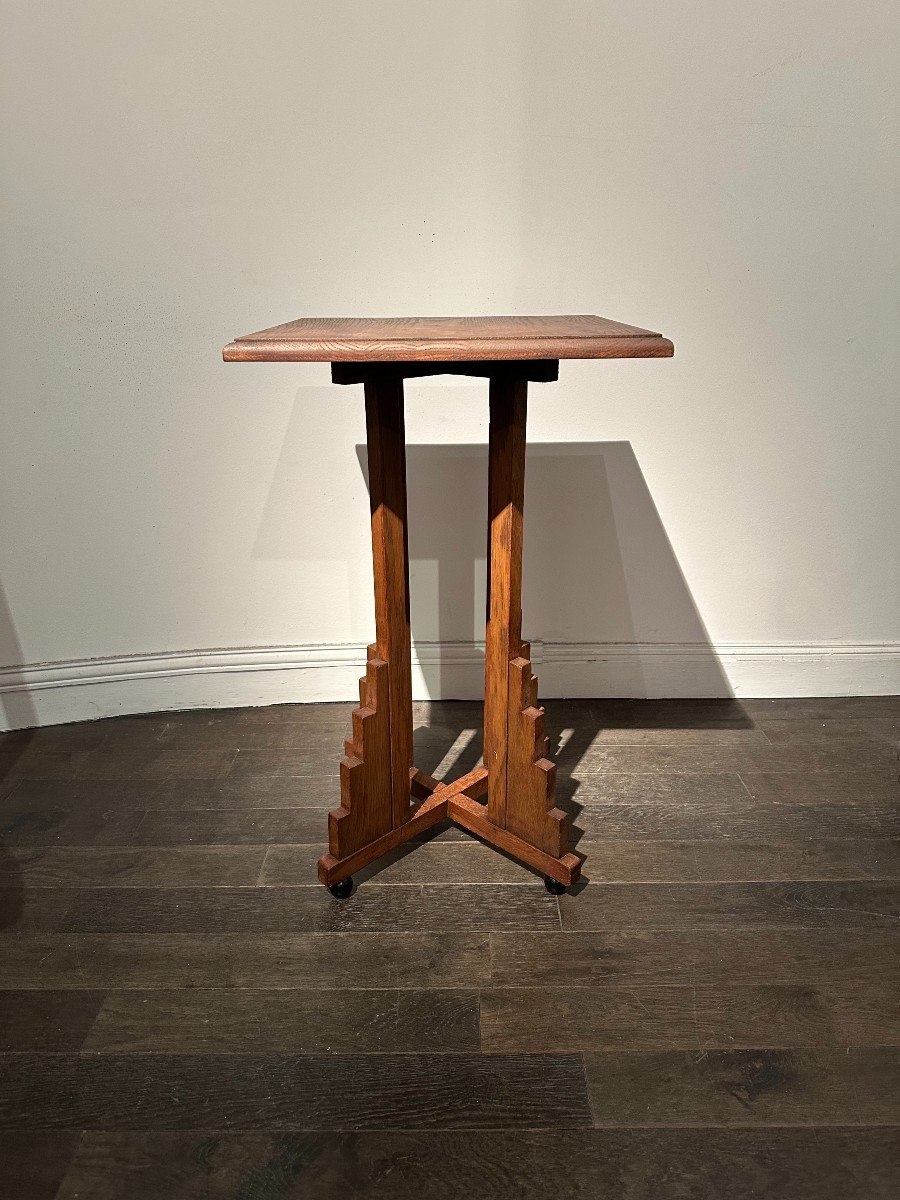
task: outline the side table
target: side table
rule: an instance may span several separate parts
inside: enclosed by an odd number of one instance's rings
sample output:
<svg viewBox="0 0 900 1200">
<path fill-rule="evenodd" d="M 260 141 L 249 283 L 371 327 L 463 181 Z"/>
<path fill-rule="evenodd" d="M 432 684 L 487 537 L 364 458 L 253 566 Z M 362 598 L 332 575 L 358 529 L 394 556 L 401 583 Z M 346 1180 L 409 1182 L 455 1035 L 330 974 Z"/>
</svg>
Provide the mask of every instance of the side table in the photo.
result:
<svg viewBox="0 0 900 1200">
<path fill-rule="evenodd" d="M 376 631 L 340 769 L 341 805 L 328 816 L 329 852 L 318 861 L 318 877 L 340 899 L 351 894 L 352 873 L 446 818 L 543 874 L 547 889 L 557 895 L 579 878 L 582 858 L 568 849 L 568 817 L 554 805 L 555 766 L 551 760 L 527 644 L 521 638 L 521 595 L 527 383 L 556 381 L 560 359 L 670 357 L 674 345 L 660 334 L 595 316 L 563 316 L 436 318 L 305 318 L 237 338 L 222 351 L 225 361 L 331 362 L 333 383 L 364 385 L 373 553 Z M 403 380 L 448 372 L 489 379 L 488 590 L 485 657 L 484 764 L 451 783 L 440 782 L 412 764 L 413 743 Z"/>
</svg>

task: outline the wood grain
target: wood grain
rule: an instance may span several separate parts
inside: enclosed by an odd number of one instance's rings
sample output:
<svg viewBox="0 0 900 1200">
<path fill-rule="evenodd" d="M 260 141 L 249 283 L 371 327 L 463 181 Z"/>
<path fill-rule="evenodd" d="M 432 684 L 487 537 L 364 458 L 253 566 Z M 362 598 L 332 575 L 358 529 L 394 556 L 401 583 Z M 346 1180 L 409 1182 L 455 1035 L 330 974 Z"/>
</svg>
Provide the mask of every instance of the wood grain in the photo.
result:
<svg viewBox="0 0 900 1200">
<path fill-rule="evenodd" d="M 799 776 L 793 772 L 773 770 L 752 771 L 742 770 L 740 779 L 753 799 L 760 802 L 790 805 L 842 805 L 891 801 L 895 804 L 898 791 L 897 772 L 868 774 L 847 770 L 818 771 Z"/>
<path fill-rule="evenodd" d="M 290 933 L 299 929 L 311 932 L 411 932 L 453 930 L 475 932 L 496 929 L 559 929 L 557 902 L 540 889 L 506 885 L 492 887 L 466 886 L 391 887 L 372 883 L 343 902 L 333 900 L 317 888 L 109 888 L 71 889 L 68 912 L 61 933 Z"/>
<path fill-rule="evenodd" d="M 641 1049 L 708 1049 L 730 1047 L 767 1047 L 818 1046 L 834 1039 L 826 1003 L 814 988 L 780 986 L 724 988 L 702 986 L 676 987 L 658 985 L 645 987 L 614 987 L 574 988 L 560 987 L 491 989 L 481 992 L 482 1046 L 487 1052 L 528 1052 L 610 1050 L 625 1046 Z"/>
<path fill-rule="evenodd" d="M 402 381 L 373 381 L 365 383 L 365 393 L 375 601 L 376 646 L 379 656 L 387 663 L 388 683 L 390 783 L 393 829 L 408 821 L 410 809 L 409 773 L 412 768 L 412 711 L 409 584 L 404 403 Z"/>
<path fill-rule="evenodd" d="M 130 844 L 151 847 L 182 846 L 260 846 L 285 843 L 320 844 L 326 826 L 328 810 L 340 793 L 336 776 L 331 778 L 332 804 L 322 808 L 272 809 L 254 807 L 227 809 L 152 810 L 146 813 L 140 825 L 129 838 Z"/>
<path fill-rule="evenodd" d="M 339 794 L 339 779 L 336 759 L 350 720 L 349 708 L 331 748 L 327 773 L 299 778 L 277 776 L 266 771 L 245 771 L 222 780 L 135 781 L 126 779 L 94 781 L 29 781 L 21 783 L 0 799 L 0 821 L 9 813 L 17 811 L 99 812 L 130 809 L 139 811 L 178 812 L 216 809 L 237 810 L 291 808 L 327 809 Z"/>
<path fill-rule="evenodd" d="M 826 746 L 802 744 L 790 746 L 743 741 L 739 746 L 709 744 L 703 745 L 597 745 L 583 755 L 578 765 L 579 773 L 636 771 L 643 772 L 743 772 L 787 771 L 798 772 L 859 771 L 886 783 L 897 778 L 895 757 L 883 746 L 874 743 L 863 745 L 848 742 L 832 743 Z"/>
<path fill-rule="evenodd" d="M 521 619 L 522 551 L 527 397 L 527 383 L 523 380 L 494 380 L 490 383 L 487 585 L 487 612 L 485 650 L 484 762 L 489 775 L 488 814 L 492 824 L 504 828 L 507 823 L 507 777 L 509 701 L 509 663 L 521 650 Z"/>
<path fill-rule="evenodd" d="M 583 829 L 590 879 L 557 902 L 520 866 L 439 822 L 372 872 L 349 901 L 335 902 L 309 876 L 326 815 L 339 793 L 336 775 L 290 775 L 316 766 L 349 729 L 351 705 L 166 714 L 93 723 L 0 740 L 0 766 L 30 753 L 33 774 L 0 789 L 0 875 L 0 1122 L 0 1195 L 97 1200 L 254 1196 L 477 1197 L 620 1196 L 644 1200 L 873 1200 L 895 1192 L 898 1055 L 896 998 L 900 991 L 900 946 L 896 937 L 896 779 L 889 768 L 855 766 L 891 736 L 900 709 L 892 698 L 786 701 L 559 701 L 548 709 L 546 730 L 560 750 L 560 803 Z M 480 718 L 477 704 L 424 702 L 412 714 L 430 761 Z M 633 753 L 633 770 L 583 773 L 578 763 L 607 729 L 606 749 Z M 203 758 L 223 750 L 236 756 L 227 776 L 196 778 Z M 475 1041 L 475 990 L 483 994 L 485 1047 Z M 659 770 L 663 750 L 675 751 L 681 770 Z M 474 776 L 445 790 L 460 804 Z M 148 751 L 182 755 L 180 766 L 147 757 Z M 844 764 L 810 771 L 819 753 Z M 436 785 L 423 774 L 416 800 Z M 771 727 L 770 756 L 758 735 Z"/>
<path fill-rule="evenodd" d="M 698 882 L 856 880 L 884 880 L 900 878 L 900 845 L 893 839 L 836 839 L 801 842 L 753 842 L 741 840 L 667 841 L 607 839 L 601 840 L 582 838 L 578 847 L 590 860 L 592 877 L 600 882 Z"/>
<path fill-rule="evenodd" d="M 543 874 L 557 880 L 567 887 L 577 882 L 580 876 L 582 861 L 578 854 L 566 853 L 557 858 L 506 829 L 497 826 L 487 817 L 485 806 L 462 796 L 450 801 L 449 811 L 454 821 L 494 846 Z"/>
<path fill-rule="evenodd" d="M 66 807 L 55 807 L 55 797 L 48 803 L 29 798 L 28 789 L 20 789 L 7 797 L 0 812 L 0 840 L 9 847 L 61 845 L 66 846 L 104 846 L 127 845 L 133 842 L 144 815 L 142 811 L 124 806 L 120 807 L 105 797 L 100 804 L 83 803 L 75 799 Z"/>
<path fill-rule="evenodd" d="M 16 1200 L 54 1200 L 57 1194 L 79 1141 L 79 1134 L 74 1131 L 46 1131 L 30 1132 L 18 1130 L 12 1133 L 0 1131 L 0 1195 Z"/>
<path fill-rule="evenodd" d="M 179 886 L 205 884 L 210 887 L 252 885 L 257 882 L 266 853 L 266 847 L 223 845 L 133 849 L 101 847 L 64 847 L 30 848 L 13 852 L 6 861 L 0 859 L 0 883 L 9 884 L 17 880 L 30 887 L 81 886 Z"/>
<path fill-rule="evenodd" d="M 287 1200 L 329 1200 L 341 1196 L 372 1200 L 457 1200 L 461 1196 L 478 1196 L 480 1200 L 543 1200 L 558 1193 L 563 1178 L 569 1195 L 580 1198 L 619 1197 L 627 1200 L 815 1200 L 888 1200 L 896 1178 L 896 1135 L 893 1130 L 855 1129 L 553 1129 L 416 1132 L 397 1130 L 374 1133 L 264 1133 L 194 1132 L 84 1133 L 58 1200 L 155 1200 L 164 1195 L 169 1200 L 232 1200 L 236 1197 L 278 1197 Z"/>
<path fill-rule="evenodd" d="M 580 1055 L 382 1054 L 368 1055 L 114 1054 L 21 1054 L 0 1055 L 0 1128 L 105 1129 L 295 1129 L 352 1130 L 516 1128 L 589 1126 L 591 1121 Z"/>
<path fill-rule="evenodd" d="M 546 986 L 564 978 L 569 986 L 664 984 L 761 985 L 768 983 L 796 985 L 857 981 L 864 985 L 883 982 L 900 989 L 900 946 L 891 927 L 848 932 L 841 928 L 765 926 L 750 928 L 705 928 L 696 933 L 689 929 L 632 930 L 616 932 L 490 934 L 492 979 L 497 987 Z"/>
<path fill-rule="evenodd" d="M 844 1046 L 813 1049 L 778 1049 L 766 1048 L 637 1053 L 615 1052 L 586 1054 L 587 1077 L 595 1124 L 602 1127 L 679 1126 L 836 1126 L 860 1124 L 864 1117 L 858 1096 L 871 1092 L 874 1081 L 881 1084 L 880 1052 L 855 1049 L 850 1053 Z M 877 1111 L 865 1105 L 865 1122 L 892 1124 L 897 1114 L 884 1105 Z"/>
<path fill-rule="evenodd" d="M 103 993 L 95 991 L 71 990 L 42 990 L 34 995 L 24 995 L 20 990 L 0 990 L 0 1053 L 19 1050 L 62 1051 L 80 1049 L 102 1005 Z"/>
<path fill-rule="evenodd" d="M 286 989 L 231 989 L 176 991 L 117 991 L 107 994 L 83 1047 L 88 1051 L 142 1053 L 298 1053 L 329 1054 L 475 1051 L 479 1046 L 478 992 L 467 989 L 374 989 L 337 991 Z"/>
<path fill-rule="evenodd" d="M 53 935 L 35 933 L 0 939 L 0 978 L 7 989 L 239 988 L 438 988 L 482 986 L 490 983 L 490 957 L 487 933 L 431 932 L 238 934 L 145 934 Z M 34 997 L 26 996 L 19 1002 L 27 1010 Z"/>
<path fill-rule="evenodd" d="M 781 884 L 672 884 L 661 887 L 645 884 L 593 885 L 578 896 L 560 896 L 560 908 L 564 929 L 682 929 L 696 927 L 753 926 L 795 926 L 820 927 L 839 926 L 846 929 L 862 929 L 895 924 L 900 890 L 896 884 L 875 882 Z"/>
<path fill-rule="evenodd" d="M 831 839 L 891 839 L 900 835 L 900 811 L 895 801 L 877 801 L 848 805 L 766 805 L 741 802 L 729 805 L 698 799 L 695 803 L 595 804 L 586 796 L 585 802 L 575 815 L 575 826 L 588 842 L 596 839 L 713 841 L 724 838 L 754 842 L 770 841 L 776 844 L 819 839 L 826 829 Z M 582 793 L 579 788 L 572 797 L 576 805 L 581 801 Z"/>
<path fill-rule="evenodd" d="M 895 980 L 885 972 L 877 981 L 847 980 L 827 984 L 821 991 L 837 1036 L 851 1044 L 867 1046 L 900 1046 L 900 991 Z"/>
<path fill-rule="evenodd" d="M 550 359 L 640 357 L 669 357 L 674 353 L 672 343 L 654 332 L 591 315 L 568 316 L 336 318 L 303 318 L 237 338 L 222 350 L 224 361 L 349 361 L 353 362 L 506 359 Z"/>
<path fill-rule="evenodd" d="M 347 850 L 341 856 L 331 853 L 321 857 L 317 864 L 318 879 L 327 886 L 348 877 L 409 841 L 413 841 L 444 820 L 447 810 L 446 805 L 441 798 L 429 797 L 411 811 L 409 819 L 403 824 L 373 839 L 364 842 L 355 851 L 341 845 L 339 826 L 333 843 L 338 850 Z M 329 821 L 335 818 L 334 825 L 347 810 L 343 809 L 329 816 Z"/>
</svg>

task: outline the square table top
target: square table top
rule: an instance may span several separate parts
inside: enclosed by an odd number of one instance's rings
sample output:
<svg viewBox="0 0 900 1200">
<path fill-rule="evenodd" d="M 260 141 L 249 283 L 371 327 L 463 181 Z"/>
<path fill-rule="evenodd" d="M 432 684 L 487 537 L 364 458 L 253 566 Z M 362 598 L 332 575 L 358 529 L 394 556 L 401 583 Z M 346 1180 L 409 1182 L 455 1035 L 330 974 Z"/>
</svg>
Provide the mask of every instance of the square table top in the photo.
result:
<svg viewBox="0 0 900 1200">
<path fill-rule="evenodd" d="M 674 352 L 673 344 L 658 333 L 592 315 L 546 316 L 343 318 L 303 318 L 237 338 L 222 350 L 225 361 L 415 362 L 670 357 Z"/>
</svg>

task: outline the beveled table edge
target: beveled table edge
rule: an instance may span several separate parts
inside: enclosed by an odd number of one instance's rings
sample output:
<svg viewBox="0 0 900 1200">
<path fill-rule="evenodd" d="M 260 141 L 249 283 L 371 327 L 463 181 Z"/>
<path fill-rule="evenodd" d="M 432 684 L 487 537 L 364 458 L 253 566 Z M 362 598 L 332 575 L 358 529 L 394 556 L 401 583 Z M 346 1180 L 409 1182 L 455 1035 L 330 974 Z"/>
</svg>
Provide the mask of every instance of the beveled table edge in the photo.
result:
<svg viewBox="0 0 900 1200">
<path fill-rule="evenodd" d="M 388 340 L 374 343 L 370 340 L 344 341 L 241 339 L 229 343 L 222 351 L 224 361 L 325 362 L 417 362 L 552 359 L 666 358 L 674 355 L 674 344 L 659 334 L 637 336 L 612 336 L 509 339 L 505 338 L 480 338 L 460 340 Z"/>
</svg>

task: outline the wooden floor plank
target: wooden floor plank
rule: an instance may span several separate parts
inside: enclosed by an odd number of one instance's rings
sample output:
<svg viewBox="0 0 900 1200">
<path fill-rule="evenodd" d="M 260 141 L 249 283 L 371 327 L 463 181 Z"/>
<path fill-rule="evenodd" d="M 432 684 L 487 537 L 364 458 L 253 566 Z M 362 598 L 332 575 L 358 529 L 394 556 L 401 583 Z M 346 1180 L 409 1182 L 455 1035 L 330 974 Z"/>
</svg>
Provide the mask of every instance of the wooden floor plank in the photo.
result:
<svg viewBox="0 0 900 1200">
<path fill-rule="evenodd" d="M 694 979 L 711 984 L 753 983 L 814 984 L 855 981 L 878 984 L 884 981 L 900 984 L 900 945 L 893 925 L 853 928 L 818 924 L 813 927 L 769 926 L 699 929 L 695 934 Z"/>
<path fill-rule="evenodd" d="M 728 722 L 738 727 L 756 724 L 766 720 L 829 720 L 878 718 L 900 716 L 900 696 L 837 696 L 831 697 L 634 699 L 616 698 L 589 699 L 565 702 L 575 720 L 585 723 L 613 724 L 617 722 L 637 726 L 653 723 L 667 723 L 673 726 Z M 550 711 L 555 712 L 558 701 L 550 700 Z"/>
<path fill-rule="evenodd" d="M 551 986 L 563 978 L 568 986 L 664 984 L 695 984 L 718 985 L 757 984 L 816 985 L 834 982 L 884 983 L 900 988 L 900 944 L 892 927 L 853 931 L 851 937 L 842 928 L 762 927 L 754 928 L 706 928 L 696 934 L 692 929 L 632 930 L 623 932 L 497 933 L 490 934 L 492 979 L 496 987 Z"/>
<path fill-rule="evenodd" d="M 273 810 L 233 811 L 224 810 L 148 811 L 133 838 L 134 844 L 149 846 L 188 845 L 259 845 L 292 843 L 325 845 L 327 841 L 327 808 L 282 809 Z"/>
<path fill-rule="evenodd" d="M 833 719 L 796 718 L 790 719 L 764 718 L 758 722 L 758 730 L 771 744 L 779 746 L 816 746 L 831 747 L 848 745 L 869 751 L 874 755 L 884 752 L 884 748 L 873 744 L 884 741 L 884 733 L 893 723 L 886 720 L 880 728 L 874 722 L 851 718 Z M 896 739 L 889 739 L 896 749 Z"/>
<path fill-rule="evenodd" d="M 336 804 L 341 793 L 336 762 L 328 774 L 297 779 L 272 777 L 264 772 L 235 779 L 180 779 L 164 781 L 127 778 L 95 780 L 27 780 L 16 785 L 4 796 L 0 793 L 0 814 L 10 810 L 38 811 L 53 810 L 103 811 L 128 808 L 167 811 L 218 809 L 245 811 L 256 809 L 309 808 L 325 811 Z"/>
<path fill-rule="evenodd" d="M 742 699 L 737 702 L 749 718 L 754 720 L 767 719 L 831 720 L 838 719 L 864 719 L 868 717 L 900 717 L 900 696 L 882 695 L 878 696 L 859 696 L 747 699 Z"/>
<path fill-rule="evenodd" d="M 228 773 L 232 779 L 239 780 L 246 776 L 254 776 L 264 773 L 275 778 L 288 778 L 326 775 L 334 771 L 336 758 L 340 762 L 340 755 L 330 746 L 240 750 L 235 754 Z"/>
<path fill-rule="evenodd" d="M 814 1049 L 754 1049 L 657 1052 L 615 1052 L 586 1054 L 587 1077 L 595 1123 L 601 1127 L 661 1127 L 818 1126 L 893 1123 L 898 1115 L 886 1105 L 861 1115 L 858 1095 L 871 1091 L 874 1070 L 877 1078 L 881 1072 L 876 1060 L 879 1052 L 839 1046 Z"/>
<path fill-rule="evenodd" d="M 834 770 L 860 770 L 889 780 L 897 764 L 889 746 L 873 740 L 862 745 L 847 743 L 830 744 L 826 747 L 802 744 L 781 746 L 764 742 L 727 746 L 683 746 L 641 745 L 602 747 L 589 750 L 578 762 L 578 773 L 637 771 L 645 773 L 690 771 L 697 772 L 750 772 L 759 771 L 810 772 Z"/>
<path fill-rule="evenodd" d="M 419 1133 L 393 1130 L 374 1133 L 85 1133 L 57 1200 L 197 1200 L 276 1197 L 280 1200 L 452 1200 L 472 1196 L 482 1200 L 540 1200 L 559 1195 L 584 1200 L 606 1197 L 640 1200 L 890 1200 L 896 1180 L 897 1134 L 890 1129 L 537 1129 Z"/>
<path fill-rule="evenodd" d="M 399 887 L 372 884 L 360 889 L 346 901 L 333 900 L 323 888 L 100 888 L 72 890 L 68 914 L 60 931 L 72 933 L 285 933 L 300 930 L 311 932 L 411 932 L 451 930 L 475 932 L 499 929 L 554 929 L 560 927 L 557 903 L 540 885 L 529 888 L 502 884 L 489 889 L 477 886 L 438 885 Z"/>
<path fill-rule="evenodd" d="M 52 1200 L 56 1197 L 79 1142 L 78 1131 L 17 1131 L 0 1133 L 0 1194 L 10 1200 Z"/>
<path fill-rule="evenodd" d="M 737 772 L 712 772 L 666 771 L 652 772 L 630 771 L 587 773 L 576 772 L 573 779 L 560 770 L 558 777 L 563 784 L 570 783 L 574 802 L 580 806 L 595 804 L 627 805 L 632 804 L 643 806 L 661 804 L 676 806 L 700 804 L 729 807 L 736 806 L 741 809 L 748 807 L 748 792 Z"/>
<path fill-rule="evenodd" d="M 359 1198 L 613 1196 L 636 1200 L 875 1200 L 892 1195 L 897 1171 L 897 1045 L 900 942 L 896 939 L 899 699 L 878 697 L 794 700 L 550 701 L 545 726 L 559 767 L 557 794 L 588 857 L 583 883 L 557 901 L 532 874 L 444 823 L 357 877 L 357 891 L 340 903 L 313 880 L 314 862 L 325 846 L 326 813 L 338 803 L 340 745 L 351 730 L 350 704 L 166 713 L 0 735 L 0 1126 L 0 1194 L 65 1200 L 353 1196 Z M 414 706 L 416 765 L 452 778 L 481 754 L 481 704 L 429 702 Z"/>
<path fill-rule="evenodd" d="M 478 992 L 468 989 L 267 990 L 234 989 L 171 991 L 115 991 L 107 994 L 84 1044 L 84 1049 L 106 1053 L 267 1053 L 362 1054 L 476 1051 L 479 1047 Z"/>
<path fill-rule="evenodd" d="M 806 987 L 769 986 L 728 988 L 701 986 L 604 987 L 576 988 L 560 987 L 487 989 L 481 995 L 482 1045 L 486 1052 L 567 1052 L 625 1048 L 645 1050 L 819 1046 L 835 1040 L 827 1006 L 815 989 Z"/>
<path fill-rule="evenodd" d="M 0 942 L 11 936 L 56 932 L 60 928 L 72 902 L 72 895 L 68 890 L 52 888 L 23 888 L 19 883 L 11 886 L 0 886 Z"/>
<path fill-rule="evenodd" d="M 810 805 L 763 804 L 750 802 L 727 806 L 714 802 L 630 804 L 622 805 L 589 802 L 580 788 L 573 798 L 574 831 L 579 840 L 665 840 L 714 841 L 725 839 L 778 843 L 814 840 L 824 838 L 858 840 L 896 838 L 900 832 L 900 810 L 894 798 L 856 804 Z"/>
<path fill-rule="evenodd" d="M 39 746 L 31 745 L 20 755 L 5 774 L 7 782 L 26 780 L 131 779 L 163 780 L 178 779 L 208 779 L 225 777 L 230 773 L 238 752 L 231 750 L 170 750 L 164 747 L 126 746 L 119 748 L 102 744 L 91 749 L 60 749 L 46 750 Z"/>
<path fill-rule="evenodd" d="M 581 1055 L 381 1054 L 366 1055 L 28 1054 L 0 1055 L 0 1128 L 145 1129 L 296 1129 L 351 1130 L 527 1128 L 589 1126 L 591 1121 Z"/>
<path fill-rule="evenodd" d="M 852 1044 L 867 1046 L 900 1046 L 900 991 L 894 979 L 884 977 L 876 982 L 860 980 L 846 980 L 829 984 L 822 989 L 822 995 L 837 1035 Z"/>
<path fill-rule="evenodd" d="M 630 723 L 626 720 L 605 725 L 601 722 L 588 739 L 580 739 L 582 749 L 579 764 L 585 770 L 606 748 L 627 747 L 655 747 L 733 749 L 760 747 L 764 749 L 773 744 L 763 729 L 754 725 L 742 726 L 727 722 L 705 723 L 694 726 L 669 723 Z M 872 739 L 861 730 L 857 741 L 864 745 Z M 552 700 L 547 706 L 552 709 Z"/>
<path fill-rule="evenodd" d="M 900 878 L 900 842 L 889 839 L 837 839 L 795 842 L 729 840 L 701 841 L 599 840 L 584 838 L 578 842 L 578 850 L 588 858 L 587 877 L 600 882 L 769 882 L 774 881 L 889 880 Z"/>
<path fill-rule="evenodd" d="M 427 932 L 406 933 L 173 934 L 27 935 L 0 940 L 0 980 L 7 989 L 73 988 L 427 988 L 478 987 L 490 983 L 490 957 L 487 933 Z"/>
<path fill-rule="evenodd" d="M 837 927 L 853 930 L 892 925 L 896 922 L 900 889 L 895 883 L 866 882 L 729 883 L 719 884 L 592 884 L 579 893 L 560 896 L 560 910 L 564 929 L 581 930 L 721 928 L 727 926 L 784 926 Z"/>
<path fill-rule="evenodd" d="M 143 811 L 125 806 L 111 805 L 75 805 L 59 808 L 30 802 L 25 789 L 19 789 L 9 796 L 0 809 L 0 841 L 8 847 L 61 845 L 70 846 L 103 846 L 128 845 L 134 838 L 144 815 Z"/>
<path fill-rule="evenodd" d="M 35 993 L 16 990 L 1 990 L 0 995 L 0 1052 L 27 1050 L 55 1052 L 80 1049 L 101 1008 L 104 997 L 103 992 L 83 990 L 42 990 Z"/>
<path fill-rule="evenodd" d="M 800 776 L 795 772 L 787 772 L 767 767 L 754 771 L 741 771 L 740 779 L 753 799 L 759 802 L 805 806 L 865 804 L 879 801 L 896 804 L 900 788 L 898 784 L 898 770 L 895 763 L 893 769 L 874 775 L 851 771 L 837 771 L 813 772 Z M 833 819 L 825 812 L 822 820 L 829 822 Z"/>
<path fill-rule="evenodd" d="M 107 886 L 248 886 L 257 883 L 266 853 L 266 846 L 179 846 L 159 848 L 68 847 L 60 846 L 19 848 L 0 861 L 0 883 L 8 885 L 17 881 L 29 887 Z"/>
</svg>

